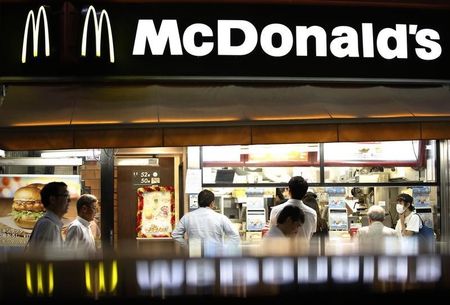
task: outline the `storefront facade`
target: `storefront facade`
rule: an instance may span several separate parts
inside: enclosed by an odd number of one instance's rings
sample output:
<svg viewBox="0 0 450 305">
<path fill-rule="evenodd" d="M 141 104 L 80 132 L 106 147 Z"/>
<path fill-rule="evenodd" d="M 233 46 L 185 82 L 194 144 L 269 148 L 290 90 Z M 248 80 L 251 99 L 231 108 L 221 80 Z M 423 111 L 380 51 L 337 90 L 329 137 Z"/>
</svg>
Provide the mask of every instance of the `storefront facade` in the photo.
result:
<svg viewBox="0 0 450 305">
<path fill-rule="evenodd" d="M 312 143 L 321 147 L 338 142 L 417 141 L 436 146 L 433 178 L 426 181 L 417 179 L 415 186 L 432 186 L 442 239 L 449 234 L 448 142 L 450 135 L 450 95 L 448 88 L 450 54 L 447 50 L 449 43 L 448 8 L 445 3 L 401 3 L 393 4 L 334 6 L 326 2 L 279 4 L 268 3 L 178 3 L 103 1 L 93 6 L 86 1 L 28 4 L 7 1 L 1 4 L 0 33 L 2 40 L 0 76 L 2 86 L 0 148 L 7 151 L 28 151 L 102 148 L 101 169 L 102 235 L 105 242 L 135 237 L 135 211 L 121 206 L 120 202 L 130 200 L 119 196 L 132 190 L 113 186 L 127 170 L 136 173 L 136 169 L 118 166 L 116 162 L 135 156 L 169 161 L 170 177 L 178 187 L 175 200 L 180 205 L 174 210 L 176 220 L 189 209 L 189 193 L 185 193 L 187 169 L 204 169 L 203 164 L 196 166 L 189 163 L 188 147 Z M 328 151 L 324 148 L 317 150 L 318 179 L 312 180 L 316 187 L 341 187 L 340 183 L 325 181 L 326 158 L 319 155 Z M 28 24 L 40 19 L 41 31 L 23 30 L 28 18 Z M 48 50 L 45 32 L 44 19 L 48 20 Z M 395 187 L 412 186 L 409 182 L 396 182 Z M 214 187 L 214 183 L 203 181 L 202 187 Z M 370 187 L 370 181 L 352 186 Z M 375 185 L 388 188 L 389 183 Z M 396 12 L 386 17 L 387 10 Z M 284 185 L 280 180 L 272 185 Z"/>
</svg>

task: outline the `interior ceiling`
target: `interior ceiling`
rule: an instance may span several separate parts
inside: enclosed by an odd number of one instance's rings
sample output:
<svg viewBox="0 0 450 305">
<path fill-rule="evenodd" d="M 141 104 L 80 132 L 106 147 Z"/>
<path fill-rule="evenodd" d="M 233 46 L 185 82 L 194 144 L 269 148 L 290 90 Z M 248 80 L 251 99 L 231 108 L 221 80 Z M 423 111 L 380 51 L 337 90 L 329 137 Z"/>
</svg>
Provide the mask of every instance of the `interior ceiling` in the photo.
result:
<svg viewBox="0 0 450 305">
<path fill-rule="evenodd" d="M 151 126 L 173 125 L 184 126 L 219 123 L 229 125 L 276 123 L 282 121 L 312 122 L 318 123 L 322 121 L 326 123 L 342 121 L 369 122 L 381 119 L 393 122 L 400 120 L 416 122 L 450 118 L 450 91 L 448 86 L 418 87 L 362 86 L 334 86 L 312 85 L 281 86 L 209 85 L 193 85 L 189 86 L 175 85 L 109 86 L 93 87 L 77 85 L 41 86 L 9 86 L 0 109 L 0 127 L 5 128 L 24 126 L 30 127 L 43 126 L 62 126 L 144 124 Z"/>
</svg>

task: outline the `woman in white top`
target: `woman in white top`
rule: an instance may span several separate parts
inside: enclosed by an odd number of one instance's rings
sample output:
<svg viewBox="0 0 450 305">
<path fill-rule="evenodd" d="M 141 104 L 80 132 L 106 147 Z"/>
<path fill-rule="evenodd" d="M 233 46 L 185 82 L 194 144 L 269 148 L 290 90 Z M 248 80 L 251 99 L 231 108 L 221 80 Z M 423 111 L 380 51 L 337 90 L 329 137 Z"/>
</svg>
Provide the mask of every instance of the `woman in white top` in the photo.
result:
<svg viewBox="0 0 450 305">
<path fill-rule="evenodd" d="M 419 216 L 415 213 L 415 209 L 413 205 L 413 198 L 409 195 L 404 193 L 398 194 L 396 208 L 399 215 L 399 219 L 396 225 L 395 229 L 399 235 L 404 236 L 412 236 L 417 233 L 422 226 Z"/>
</svg>

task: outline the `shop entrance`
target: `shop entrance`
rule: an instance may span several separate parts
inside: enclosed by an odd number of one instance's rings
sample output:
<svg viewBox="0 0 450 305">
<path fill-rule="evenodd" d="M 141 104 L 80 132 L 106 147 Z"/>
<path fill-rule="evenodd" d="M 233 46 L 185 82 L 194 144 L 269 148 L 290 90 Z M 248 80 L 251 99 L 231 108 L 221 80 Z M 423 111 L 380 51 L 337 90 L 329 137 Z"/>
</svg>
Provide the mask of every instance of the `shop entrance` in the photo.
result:
<svg viewBox="0 0 450 305">
<path fill-rule="evenodd" d="M 153 240 L 171 240 L 170 234 L 178 218 L 182 188 L 180 182 L 180 155 L 148 155 L 134 156 L 116 155 L 114 165 L 115 194 L 114 198 L 115 220 L 117 231 L 115 238 L 120 248 L 124 243 L 138 241 L 137 245 Z"/>
</svg>

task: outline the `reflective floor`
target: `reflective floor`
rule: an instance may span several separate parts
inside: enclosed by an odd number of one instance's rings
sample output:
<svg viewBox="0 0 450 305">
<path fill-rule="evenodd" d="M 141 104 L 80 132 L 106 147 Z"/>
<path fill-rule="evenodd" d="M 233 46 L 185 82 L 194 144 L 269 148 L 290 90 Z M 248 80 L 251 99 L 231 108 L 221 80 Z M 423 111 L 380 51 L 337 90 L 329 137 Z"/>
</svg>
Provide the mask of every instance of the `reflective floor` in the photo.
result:
<svg viewBox="0 0 450 305">
<path fill-rule="evenodd" d="M 45 303 L 75 301 L 83 303 L 140 303 L 153 304 L 161 302 L 166 304 L 193 301 L 200 304 L 225 302 L 278 304 L 285 299 L 311 299 L 323 302 L 348 304 L 354 302 L 373 303 L 383 301 L 387 303 L 423 300 L 435 300 L 436 296 L 450 297 L 450 259 L 448 242 L 438 242 L 431 248 L 424 249 L 416 243 L 408 244 L 386 240 L 379 243 L 378 247 L 364 247 L 360 244 L 348 243 L 335 244 L 331 241 L 316 245 L 282 240 L 272 240 L 262 243 L 220 247 L 202 244 L 193 249 L 180 249 L 171 243 L 155 241 L 136 247 L 136 242 L 124 243 L 117 249 L 105 249 L 94 256 L 84 256 L 74 249 L 62 252 L 49 249 L 24 253 L 23 249 L 1 248 L 0 257 L 0 304 L 36 302 Z M 326 249 L 327 255 L 319 254 L 320 249 Z"/>
</svg>

